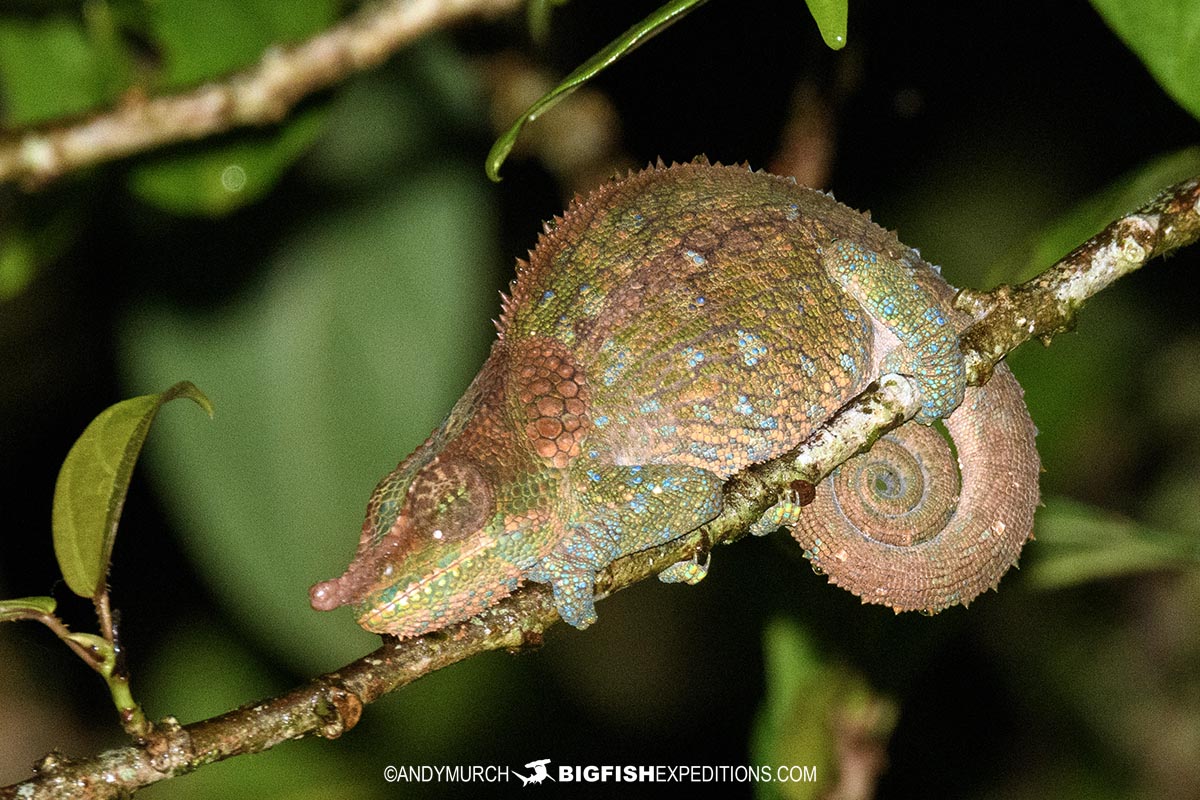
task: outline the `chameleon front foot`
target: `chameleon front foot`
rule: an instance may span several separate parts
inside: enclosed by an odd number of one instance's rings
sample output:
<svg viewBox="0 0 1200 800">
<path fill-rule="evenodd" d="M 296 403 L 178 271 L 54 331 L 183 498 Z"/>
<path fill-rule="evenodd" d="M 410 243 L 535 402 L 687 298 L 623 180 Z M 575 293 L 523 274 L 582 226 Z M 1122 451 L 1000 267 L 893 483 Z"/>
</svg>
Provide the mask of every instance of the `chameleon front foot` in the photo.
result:
<svg viewBox="0 0 1200 800">
<path fill-rule="evenodd" d="M 563 620 L 576 629 L 585 629 L 598 620 L 594 600 L 596 572 L 551 557 L 528 573 L 528 579 L 535 582 L 550 584 L 556 609 Z"/>
</svg>

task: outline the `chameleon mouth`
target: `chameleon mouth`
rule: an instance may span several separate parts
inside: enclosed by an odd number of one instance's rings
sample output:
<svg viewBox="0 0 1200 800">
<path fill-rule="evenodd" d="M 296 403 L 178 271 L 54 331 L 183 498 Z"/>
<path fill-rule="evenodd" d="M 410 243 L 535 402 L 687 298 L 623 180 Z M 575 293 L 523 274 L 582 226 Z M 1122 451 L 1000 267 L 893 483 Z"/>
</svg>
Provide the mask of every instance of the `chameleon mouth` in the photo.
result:
<svg viewBox="0 0 1200 800">
<path fill-rule="evenodd" d="M 485 537 L 463 543 L 456 554 L 444 550 L 416 563 L 404 563 L 405 572 L 420 576 L 411 581 L 397 580 L 391 573 L 392 567 L 386 568 L 380 576 L 381 581 L 396 580 L 362 607 L 358 616 L 358 623 L 369 630 L 403 637 L 418 635 L 434 628 L 466 619 L 508 595 L 518 582 L 520 572 L 514 567 L 504 570 L 505 575 L 497 575 L 487 566 L 502 563 L 488 553 L 493 543 Z M 436 559 L 434 564 L 420 563 L 431 559 Z"/>
</svg>

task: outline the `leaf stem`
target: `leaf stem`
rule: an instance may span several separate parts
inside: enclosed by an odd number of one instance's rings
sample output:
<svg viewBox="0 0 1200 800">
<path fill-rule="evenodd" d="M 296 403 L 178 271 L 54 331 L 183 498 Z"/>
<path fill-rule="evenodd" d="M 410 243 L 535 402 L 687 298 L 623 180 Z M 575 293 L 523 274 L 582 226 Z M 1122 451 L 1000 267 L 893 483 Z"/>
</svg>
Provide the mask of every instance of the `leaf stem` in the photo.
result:
<svg viewBox="0 0 1200 800">
<path fill-rule="evenodd" d="M 31 614 L 23 618 L 39 622 L 46 626 L 92 669 L 103 675 L 103 657 L 95 648 L 87 646 L 71 638 L 75 636 L 65 624 L 59 618 L 52 614 Z"/>
<path fill-rule="evenodd" d="M 523 127 L 565 98 L 600 72 L 630 53 L 639 46 L 709 0 L 670 0 L 630 28 L 573 71 L 556 86 L 540 98 L 506 131 L 496 140 L 485 160 L 485 172 L 492 181 L 500 181 L 499 169 L 513 148 Z"/>
<path fill-rule="evenodd" d="M 110 644 L 115 646 L 112 616 L 109 597 L 106 584 L 102 584 L 100 590 L 93 599 L 101 634 Z"/>
</svg>

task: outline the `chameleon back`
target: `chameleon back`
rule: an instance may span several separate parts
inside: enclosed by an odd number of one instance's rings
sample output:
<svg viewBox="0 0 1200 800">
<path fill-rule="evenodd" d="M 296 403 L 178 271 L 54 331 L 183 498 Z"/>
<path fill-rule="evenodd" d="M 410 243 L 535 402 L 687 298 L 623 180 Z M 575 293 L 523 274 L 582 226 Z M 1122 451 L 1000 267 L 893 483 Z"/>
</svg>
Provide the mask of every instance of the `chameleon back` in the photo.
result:
<svg viewBox="0 0 1200 800">
<path fill-rule="evenodd" d="M 829 197 L 786 180 L 738 168 L 686 165 L 642 172 L 602 188 L 550 226 L 520 273 L 501 323 L 504 339 L 514 350 L 552 338 L 566 347 L 591 388 L 589 446 L 607 451 L 618 464 L 673 463 L 703 468 L 725 477 L 749 464 L 776 456 L 805 439 L 815 426 L 861 389 L 871 369 L 873 323 L 830 278 L 819 258 L 820 245 L 833 237 L 866 238 L 896 250 L 903 246 L 860 214 L 851 214 Z"/>
</svg>

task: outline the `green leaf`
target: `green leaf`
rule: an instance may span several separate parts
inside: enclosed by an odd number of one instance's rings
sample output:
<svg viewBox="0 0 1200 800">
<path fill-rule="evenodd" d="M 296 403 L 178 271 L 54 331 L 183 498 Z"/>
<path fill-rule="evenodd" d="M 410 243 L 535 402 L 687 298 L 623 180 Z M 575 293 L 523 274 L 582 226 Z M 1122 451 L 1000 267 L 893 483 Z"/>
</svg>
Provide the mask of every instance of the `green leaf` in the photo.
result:
<svg viewBox="0 0 1200 800">
<path fill-rule="evenodd" d="M 568 0 L 529 0 L 527 7 L 527 21 L 529 26 L 531 38 L 538 43 L 543 43 L 549 38 L 550 19 L 553 9 L 558 6 L 565 5 Z"/>
<path fill-rule="evenodd" d="M 430 36 L 399 54 L 387 67 L 364 74 L 342 87 L 330 103 L 328 119 L 312 149 L 306 154 L 303 167 L 305 177 L 329 184 L 328 189 L 362 193 L 403 183 L 411 173 L 427 168 L 445 154 L 444 133 L 448 128 L 474 128 L 487 106 L 479 72 L 444 36 Z"/>
<path fill-rule="evenodd" d="M 755 786 L 757 799 L 810 800 L 829 796 L 830 790 L 839 784 L 837 741 L 850 739 L 865 755 L 874 749 L 881 757 L 897 720 L 898 711 L 894 702 L 874 691 L 862 676 L 842 665 L 825 660 L 802 628 L 788 620 L 773 620 L 764 631 L 765 694 L 755 722 L 751 745 L 751 763 L 770 765 L 801 765 L 815 767 L 816 780 L 788 782 L 762 781 Z"/>
<path fill-rule="evenodd" d="M 263 654 L 226 626 L 214 628 L 199 619 L 179 628 L 152 653 L 142 657 L 149 660 L 138 681 L 139 695 L 147 708 L 170 709 L 172 715 L 185 722 L 210 718 L 252 700 L 277 695 L 281 689 L 278 664 L 264 663 Z M 309 736 L 283 747 L 273 747 L 250 758 L 232 758 L 198 770 L 184 781 L 173 781 L 159 797 L 174 800 L 211 800 L 215 798 L 253 798 L 257 800 L 314 800 L 333 796 L 358 800 L 396 800 L 395 787 L 378 778 L 379 769 L 363 767 L 370 762 L 370 751 L 330 746 L 318 737 Z M 363 744 L 369 748 L 371 736 L 367 735 Z M 374 713 L 372 723 L 381 722 Z M 371 727 L 365 718 L 360 724 Z"/>
<path fill-rule="evenodd" d="M 119 519 L 134 466 L 152 423 L 162 405 L 179 397 L 191 398 L 212 417 L 212 404 L 204 394 L 190 382 L 181 381 L 164 392 L 127 399 L 109 407 L 94 419 L 71 448 L 58 475 L 54 496 L 52 522 L 54 547 L 60 568 L 69 587 L 81 597 L 92 598 L 103 589 Z"/>
<path fill-rule="evenodd" d="M 125 37 L 128 30 L 124 27 L 121 10 L 111 0 L 84 0 L 81 9 L 84 27 L 95 54 L 95 61 L 99 68 L 96 75 L 105 97 L 110 101 L 119 97 L 130 86 L 134 84 L 137 77 L 137 64 L 135 56 L 128 49 Z"/>
<path fill-rule="evenodd" d="M 1021 573 L 1037 589 L 1056 589 L 1094 581 L 1157 570 L 1200 566 L 1200 537 L 1162 531 L 1087 505 L 1061 498 L 1054 498 L 1037 515 L 1035 529 L 1038 547 Z"/>
<path fill-rule="evenodd" d="M 6 230 L 0 229 L 4 234 L 0 239 L 0 301 L 10 299 L 22 293 L 36 273 L 36 260 L 33 245 L 24 229 L 13 227 Z"/>
<path fill-rule="evenodd" d="M 257 62 L 269 48 L 294 43 L 328 26 L 336 18 L 337 0 L 206 0 L 201 13 L 193 0 L 159 0 L 150 7 L 149 33 L 163 52 L 163 68 L 157 78 L 161 89 L 179 90 L 216 79 Z M 309 107 L 271 130 L 239 131 L 216 140 L 152 156 L 130 173 L 131 191 L 153 205 L 176 214 L 219 216 L 258 199 L 269 191 L 289 166 L 307 150 L 318 134 L 325 115 L 320 107 Z"/>
<path fill-rule="evenodd" d="M 684 17 L 708 0 L 671 0 L 632 27 L 569 75 L 558 85 L 538 100 L 503 134 L 494 143 L 485 161 L 485 171 L 492 181 L 500 181 L 499 169 L 512 149 L 523 127 L 566 97 L 596 75 L 631 52 L 637 47 Z"/>
<path fill-rule="evenodd" d="M 149 203 L 176 214 L 220 216 L 258 199 L 268 192 L 291 164 L 305 152 L 315 139 L 326 116 L 323 108 L 309 108 L 288 121 L 276 131 L 252 131 L 239 133 L 194 151 L 174 151 L 158 155 L 131 171 L 129 178 L 132 191 Z"/>
<path fill-rule="evenodd" d="M 106 678 L 110 676 L 115 665 L 116 656 L 113 646 L 101 636 L 87 633 L 71 633 L 63 637 L 94 653 L 94 659 L 99 672 Z"/>
<path fill-rule="evenodd" d="M 1193 0 L 1092 0 L 1093 5 L 1109 26 L 1142 61 L 1163 89 L 1178 103 L 1195 117 L 1200 120 L 1200 5 Z M 1114 113 L 1121 113 L 1118 105 L 1113 108 Z"/>
<path fill-rule="evenodd" d="M 19 295 L 30 285 L 43 265 L 53 262 L 74 242 L 85 227 L 81 221 L 81 207 L 79 195 L 72 193 L 60 193 L 53 197 L 40 196 L 0 213 L 0 300 L 10 299 Z"/>
<path fill-rule="evenodd" d="M 0 88 L 4 96 L 2 126 L 13 128 L 35 124 L 59 117 L 83 113 L 113 98 L 112 89 L 120 83 L 111 73 L 111 65 L 88 38 L 78 19 L 66 14 L 52 14 L 37 18 L 0 16 Z"/>
<path fill-rule="evenodd" d="M 1078 493 L 1079 463 L 1104 456 L 1108 452 L 1134 452 L 1139 434 L 1105 426 L 1127 416 L 1126 398 L 1139 390 L 1135 373 L 1126 366 L 1145 356 L 1144 343 L 1162 335 L 1132 297 L 1120 292 L 1105 292 L 1090 301 L 1079 322 L 1086 335 L 1058 337 L 1050 350 L 1020 348 L 1007 358 L 1022 383 L 1030 409 L 1034 409 L 1039 430 L 1038 447 L 1045 469 L 1044 492 Z M 1039 225 L 1040 232 L 986 267 L 984 274 L 962 283 L 986 286 L 1032 278 L 1114 220 L 1146 203 L 1166 186 L 1200 173 L 1200 147 L 1192 147 L 1164 155 L 1127 173 L 1065 212 L 1046 213 L 1052 223 Z M 1088 392 L 1071 391 L 1065 387 L 1088 386 Z M 1097 439 L 1095 430 L 1106 429 L 1106 438 Z M 976 212 L 979 220 L 997 216 Z M 1097 381 L 1096 375 L 1107 375 L 1107 380 Z"/>
<path fill-rule="evenodd" d="M 1040 234 L 1030 248 L 994 264 L 987 272 L 992 284 L 1007 279 L 1024 280 L 1033 277 L 1120 217 L 1144 204 L 1165 187 L 1200 173 L 1200 147 L 1192 146 L 1159 157 L 1125 174 L 1060 217 Z"/>
<path fill-rule="evenodd" d="M 0 600 L 0 622 L 17 620 L 53 614 L 56 608 L 55 598 L 43 596 L 36 596 L 4 600 Z"/>
<path fill-rule="evenodd" d="M 259 61 L 267 47 L 290 44 L 324 28 L 336 17 L 337 0 L 207 0 L 200 6 L 193 0 L 157 0 L 149 6 L 149 31 L 162 53 L 163 67 L 158 77 L 159 89 L 182 89 L 216 78 Z"/>
<path fill-rule="evenodd" d="M 496 312 L 497 257 L 490 223 L 495 216 L 479 178 L 460 165 L 444 164 L 400 176 L 376 192 L 308 221 L 277 246 L 261 284 L 218 309 L 201 315 L 161 306 L 141 307 L 125 327 L 122 348 L 127 373 L 142 386 L 152 386 L 181 369 L 223 399 L 222 424 L 209 435 L 173 415 L 163 419 L 147 454 L 191 560 L 229 610 L 251 632 L 310 671 L 362 653 L 375 639 L 359 629 L 347 613 L 317 614 L 308 606 L 307 587 L 342 572 L 353 554 L 369 493 L 378 479 L 423 440 L 453 404 L 483 360 L 494 332 L 487 318 Z"/>
<path fill-rule="evenodd" d="M 834 50 L 839 50 L 845 47 L 847 35 L 848 0 L 806 0 L 808 8 L 817 24 L 823 39 L 827 46 Z"/>
</svg>

